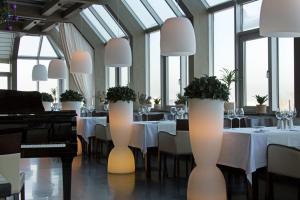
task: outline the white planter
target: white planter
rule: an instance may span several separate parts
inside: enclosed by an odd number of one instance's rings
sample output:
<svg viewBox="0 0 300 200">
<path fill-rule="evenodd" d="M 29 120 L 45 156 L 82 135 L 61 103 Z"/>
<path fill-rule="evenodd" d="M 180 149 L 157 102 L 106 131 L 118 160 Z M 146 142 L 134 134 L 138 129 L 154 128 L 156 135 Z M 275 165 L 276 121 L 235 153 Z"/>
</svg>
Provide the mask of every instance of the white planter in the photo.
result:
<svg viewBox="0 0 300 200">
<path fill-rule="evenodd" d="M 266 114 L 267 112 L 267 106 L 265 105 L 256 105 L 256 113 L 259 114 Z"/>
<path fill-rule="evenodd" d="M 224 177 L 221 172 L 216 166 L 221 149 L 223 133 L 224 113 L 224 104 L 221 100 L 201 99 L 189 99 L 189 126 L 190 138 L 193 155 L 195 159 L 196 166 L 189 177 L 187 199 L 190 200 L 226 200 L 226 190 Z"/>
<path fill-rule="evenodd" d="M 62 106 L 62 110 L 75 110 L 77 114 L 77 116 L 81 116 L 80 115 L 81 102 L 79 101 L 64 101 L 66 102 L 61 102 Z"/>
<path fill-rule="evenodd" d="M 131 136 L 131 130 L 133 118 L 133 103 L 125 101 L 118 101 L 114 103 L 110 103 L 109 115 L 110 121 L 109 125 L 114 146 L 112 150 L 109 155 L 108 162 L 108 172 L 113 173 L 122 174 L 131 173 L 135 171 L 135 161 L 132 153 L 128 146 Z"/>
<path fill-rule="evenodd" d="M 52 102 L 47 102 L 43 101 L 42 103 L 45 110 L 46 111 L 51 111 L 52 110 L 51 106 Z"/>
<path fill-rule="evenodd" d="M 154 104 L 154 110 L 161 110 L 161 104 Z"/>
</svg>

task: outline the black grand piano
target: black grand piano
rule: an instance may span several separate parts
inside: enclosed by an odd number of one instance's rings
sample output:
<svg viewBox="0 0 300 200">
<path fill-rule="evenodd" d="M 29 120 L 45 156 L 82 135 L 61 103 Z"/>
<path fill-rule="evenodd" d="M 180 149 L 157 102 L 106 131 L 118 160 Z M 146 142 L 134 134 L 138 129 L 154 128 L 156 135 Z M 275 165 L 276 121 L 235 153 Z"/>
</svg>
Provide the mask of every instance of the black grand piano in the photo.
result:
<svg viewBox="0 0 300 200">
<path fill-rule="evenodd" d="M 63 192 L 64 200 L 71 200 L 71 184 L 72 162 L 77 153 L 77 143 L 76 120 L 76 111 L 45 112 L 42 103 L 41 93 L 37 92 L 25 92 L 10 90 L 0 90 L 0 129 L 15 128 L 21 128 L 23 131 L 22 135 L 21 156 L 23 158 L 54 157 L 59 157 L 62 163 L 63 181 Z"/>
</svg>

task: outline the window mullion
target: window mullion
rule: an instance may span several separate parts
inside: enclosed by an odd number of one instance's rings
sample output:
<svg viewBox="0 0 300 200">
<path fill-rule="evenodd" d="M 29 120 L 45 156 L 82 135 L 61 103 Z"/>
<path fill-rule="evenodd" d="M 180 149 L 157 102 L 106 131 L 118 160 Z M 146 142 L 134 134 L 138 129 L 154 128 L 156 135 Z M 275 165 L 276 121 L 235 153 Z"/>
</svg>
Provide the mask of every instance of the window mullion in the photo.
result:
<svg viewBox="0 0 300 200">
<path fill-rule="evenodd" d="M 90 7 L 89 9 L 99 22 L 109 34 L 112 38 L 116 38 L 117 37 L 114 33 L 109 27 L 107 23 L 106 25 L 106 23 L 97 12 L 93 7 Z"/>
<path fill-rule="evenodd" d="M 154 18 L 157 23 L 161 25 L 162 23 L 163 25 L 163 21 L 162 20 L 156 12 L 148 2 L 147 0 L 140 0 L 141 2 L 149 12 L 153 18 Z"/>
<path fill-rule="evenodd" d="M 41 51 L 41 49 L 43 41 L 43 36 L 40 36 L 40 40 L 39 45 L 37 57 L 39 59 Z"/>
<path fill-rule="evenodd" d="M 182 14 L 176 5 L 175 5 L 174 1 L 170 0 L 166 0 L 166 2 L 168 5 L 176 15 L 177 16 L 182 16 Z"/>
</svg>

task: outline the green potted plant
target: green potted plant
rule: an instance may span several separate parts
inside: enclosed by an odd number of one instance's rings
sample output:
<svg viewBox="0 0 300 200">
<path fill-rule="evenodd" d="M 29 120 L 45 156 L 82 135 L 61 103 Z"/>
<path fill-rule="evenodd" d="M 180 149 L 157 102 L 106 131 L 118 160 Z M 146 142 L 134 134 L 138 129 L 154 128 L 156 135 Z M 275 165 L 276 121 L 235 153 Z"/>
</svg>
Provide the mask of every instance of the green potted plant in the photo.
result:
<svg viewBox="0 0 300 200">
<path fill-rule="evenodd" d="M 231 70 L 224 68 L 222 70 L 222 76 L 221 80 L 228 88 L 230 93 L 231 88 L 231 84 L 237 81 L 237 72 L 239 71 L 235 70 L 237 69 Z M 232 102 L 226 101 L 224 104 L 224 109 L 226 113 L 229 110 L 233 110 L 234 108 L 234 102 Z"/>
<path fill-rule="evenodd" d="M 78 116 L 80 116 L 80 110 L 81 104 L 84 98 L 83 97 L 81 94 L 75 91 L 71 90 L 66 90 L 65 92 L 60 95 L 60 100 L 62 104 L 62 110 L 75 110 Z"/>
<path fill-rule="evenodd" d="M 161 103 L 160 105 L 161 99 L 159 98 L 154 98 L 154 109 L 156 110 L 160 110 L 161 108 Z"/>
<path fill-rule="evenodd" d="M 256 104 L 256 113 L 259 114 L 263 114 L 267 113 L 267 106 L 263 104 L 268 100 L 268 95 L 263 96 L 257 95 L 255 97 L 258 104 L 257 106 Z"/>
<path fill-rule="evenodd" d="M 175 101 L 175 105 L 178 106 L 185 106 L 187 101 L 187 97 L 179 93 L 177 95 L 177 100 Z"/>
<path fill-rule="evenodd" d="M 189 106 L 189 133 L 192 150 L 196 165 L 189 177 L 187 199 L 191 199 L 192 195 L 198 199 L 207 199 L 208 195 L 212 199 L 226 199 L 226 190 L 224 178 L 221 172 L 216 166 L 219 156 L 221 150 L 223 133 L 224 113 L 224 102 L 229 100 L 229 88 L 214 76 L 205 76 L 200 79 L 196 78 L 186 87 L 184 95 L 188 98 Z"/>
<path fill-rule="evenodd" d="M 43 92 L 42 94 L 41 92 L 42 98 L 42 103 L 44 107 L 45 111 L 49 111 L 53 110 L 51 108 L 51 104 L 52 104 L 54 100 L 51 94 Z"/>
<path fill-rule="evenodd" d="M 124 174 L 131 173 L 135 171 L 135 162 L 134 157 L 131 151 L 128 147 L 130 141 L 131 135 L 131 129 L 133 118 L 133 103 L 136 99 L 136 95 L 134 91 L 128 87 L 116 86 L 118 87 L 109 88 L 107 92 L 107 99 L 109 102 L 109 114 L 110 122 L 109 124 L 114 147 L 109 155 L 108 162 L 108 173 Z"/>
</svg>

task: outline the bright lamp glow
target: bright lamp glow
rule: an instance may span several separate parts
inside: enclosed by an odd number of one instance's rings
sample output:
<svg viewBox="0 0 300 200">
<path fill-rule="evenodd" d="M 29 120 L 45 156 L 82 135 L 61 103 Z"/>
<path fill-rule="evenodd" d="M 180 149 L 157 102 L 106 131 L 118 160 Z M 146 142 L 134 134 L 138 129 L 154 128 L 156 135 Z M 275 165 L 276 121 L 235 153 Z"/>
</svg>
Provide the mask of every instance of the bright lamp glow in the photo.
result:
<svg viewBox="0 0 300 200">
<path fill-rule="evenodd" d="M 60 59 L 54 59 L 50 61 L 48 69 L 48 78 L 55 79 L 65 79 L 67 78 L 68 70 L 65 61 Z"/>
<path fill-rule="evenodd" d="M 93 70 L 92 67 L 93 69 L 92 63 L 92 59 L 89 53 L 84 51 L 77 51 L 73 53 L 71 57 L 70 71 L 71 73 L 86 74 L 91 74 Z"/>
<path fill-rule="evenodd" d="M 109 122 L 111 134 L 114 146 L 112 150 L 109 155 L 108 162 L 108 172 L 116 174 L 126 174 L 135 172 L 135 162 L 134 157 L 131 151 L 128 147 L 130 141 L 131 135 L 131 129 L 133 118 L 133 103 L 125 101 L 118 101 L 114 103 L 110 103 L 110 107 L 109 112 L 110 122 Z"/>
<path fill-rule="evenodd" d="M 128 40 L 123 38 L 113 38 L 109 40 L 105 47 L 105 66 L 108 67 L 130 67 L 132 64 L 132 54 L 130 45 Z"/>
<path fill-rule="evenodd" d="M 189 178 L 187 194 L 187 200 L 226 200 L 226 189 L 224 177 L 220 171 L 216 166 L 221 149 L 223 133 L 224 102 L 217 100 L 203 99 L 189 99 L 189 124 L 190 138 L 193 154 L 196 164 L 196 166 L 193 170 Z"/>
<path fill-rule="evenodd" d="M 32 72 L 32 80 L 35 81 L 47 81 L 48 79 L 48 74 L 46 66 L 39 64 L 38 64 L 34 66 Z"/>
<path fill-rule="evenodd" d="M 185 56 L 194 55 L 196 51 L 196 42 L 194 29 L 190 20 L 184 17 L 177 17 L 173 18 L 170 18 L 166 20 L 161 29 L 161 37 L 160 41 L 161 47 L 161 55 L 166 56 Z"/>
<path fill-rule="evenodd" d="M 300 0 L 263 0 L 262 5 L 260 19 L 260 33 L 262 36 L 275 37 L 300 37 Z"/>
</svg>

